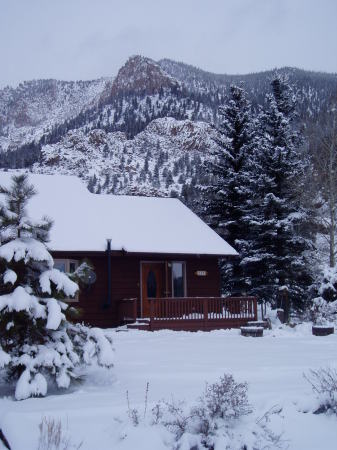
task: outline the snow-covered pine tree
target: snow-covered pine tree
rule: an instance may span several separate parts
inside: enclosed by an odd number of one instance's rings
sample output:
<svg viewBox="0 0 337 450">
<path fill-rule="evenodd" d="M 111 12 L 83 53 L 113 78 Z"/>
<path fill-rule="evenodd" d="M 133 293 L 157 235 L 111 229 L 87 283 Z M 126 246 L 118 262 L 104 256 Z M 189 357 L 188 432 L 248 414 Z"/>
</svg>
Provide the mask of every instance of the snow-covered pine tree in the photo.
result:
<svg viewBox="0 0 337 450">
<path fill-rule="evenodd" d="M 241 258 L 245 256 L 250 246 L 249 216 L 252 203 L 252 197 L 251 180 L 254 169 L 252 158 L 255 142 L 255 124 L 252 114 L 251 104 L 247 99 L 247 94 L 241 86 L 231 85 L 230 90 L 230 97 L 225 105 L 219 109 L 221 123 L 216 132 L 215 140 L 218 145 L 214 156 L 208 163 L 208 171 L 213 177 L 214 183 L 204 191 L 207 197 L 205 212 L 209 224 L 240 253 Z M 247 291 L 250 285 L 239 258 L 231 261 L 225 261 L 222 266 L 223 284 L 224 292 Z"/>
<path fill-rule="evenodd" d="M 59 299 L 74 296 L 78 288 L 77 284 L 69 279 L 67 275 L 53 268 L 53 260 L 47 248 L 48 234 L 52 224 L 46 217 L 37 222 L 27 215 L 27 203 L 35 194 L 34 187 L 29 184 L 27 174 L 13 176 L 11 187 L 0 187 L 0 196 L 3 202 L 0 206 L 0 367 L 10 381 L 16 381 L 15 397 L 19 400 L 38 395 L 44 396 L 47 392 L 48 382 L 55 382 L 59 388 L 68 388 L 72 380 L 78 377 L 85 364 L 96 364 L 111 367 L 113 363 L 112 337 L 98 328 L 89 328 L 79 324 L 73 325 L 66 319 L 68 305 Z"/>
<path fill-rule="evenodd" d="M 260 113 L 257 151 L 255 160 L 258 170 L 257 177 L 254 178 L 255 204 L 254 212 L 251 217 L 251 227 L 254 231 L 253 245 L 248 258 L 242 261 L 252 282 L 251 292 L 258 295 L 262 299 L 276 303 L 280 288 L 286 286 L 294 305 L 298 307 L 302 306 L 308 297 L 309 289 L 312 282 L 310 266 L 307 257 L 313 247 L 313 214 L 311 209 L 305 207 L 301 200 L 305 172 L 309 166 L 309 162 L 301 148 L 302 142 L 301 134 L 296 128 L 296 97 L 286 78 L 277 73 L 271 83 L 272 91 L 266 98 L 266 108 Z"/>
</svg>

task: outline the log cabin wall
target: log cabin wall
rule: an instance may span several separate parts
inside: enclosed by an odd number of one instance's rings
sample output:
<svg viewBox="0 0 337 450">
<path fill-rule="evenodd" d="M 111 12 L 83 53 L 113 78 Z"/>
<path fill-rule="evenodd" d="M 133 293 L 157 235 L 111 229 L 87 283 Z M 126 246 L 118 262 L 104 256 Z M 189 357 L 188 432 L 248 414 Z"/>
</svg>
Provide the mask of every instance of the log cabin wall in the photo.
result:
<svg viewBox="0 0 337 450">
<path fill-rule="evenodd" d="M 53 257 L 59 259 L 72 259 L 80 261 L 86 258 L 93 264 L 97 278 L 95 283 L 87 289 L 82 289 L 79 298 L 79 303 L 73 303 L 84 311 L 80 321 L 99 327 L 113 327 L 118 326 L 117 307 L 119 300 L 127 298 L 137 298 L 138 314 L 140 318 L 140 269 L 142 261 L 186 261 L 186 296 L 193 297 L 220 297 L 220 275 L 217 257 L 173 255 L 112 253 L 111 258 L 111 283 L 112 287 L 111 298 L 111 305 L 106 305 L 108 297 L 107 292 L 108 279 L 107 270 L 107 252 L 88 253 L 82 252 L 52 252 Z M 198 271 L 206 272 L 207 276 L 197 276 Z M 169 280 L 169 292 L 171 288 L 171 280 Z"/>
<path fill-rule="evenodd" d="M 220 274 L 218 262 L 218 258 L 211 257 L 211 258 L 201 258 L 194 258 L 186 259 L 186 266 L 187 294 L 188 297 L 218 297 L 221 295 L 220 288 Z M 207 272 L 207 276 L 197 276 L 196 271 L 203 271 Z"/>
</svg>

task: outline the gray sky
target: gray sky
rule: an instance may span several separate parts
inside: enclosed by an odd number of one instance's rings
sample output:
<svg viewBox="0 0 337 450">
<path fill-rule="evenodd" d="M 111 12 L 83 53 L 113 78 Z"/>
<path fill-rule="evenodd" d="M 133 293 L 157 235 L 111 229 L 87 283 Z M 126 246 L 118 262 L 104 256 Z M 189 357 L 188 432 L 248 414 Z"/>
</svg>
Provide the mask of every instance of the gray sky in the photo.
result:
<svg viewBox="0 0 337 450">
<path fill-rule="evenodd" d="M 69 80 L 88 79 L 115 75 L 121 65 L 133 54 L 141 54 L 157 60 L 165 57 L 195 65 L 209 71 L 220 73 L 244 73 L 288 65 L 307 69 L 337 72 L 337 0 L 123 0 L 0 0 L 0 87 L 8 84 L 15 85 L 20 81 L 38 78 L 53 78 Z"/>
</svg>

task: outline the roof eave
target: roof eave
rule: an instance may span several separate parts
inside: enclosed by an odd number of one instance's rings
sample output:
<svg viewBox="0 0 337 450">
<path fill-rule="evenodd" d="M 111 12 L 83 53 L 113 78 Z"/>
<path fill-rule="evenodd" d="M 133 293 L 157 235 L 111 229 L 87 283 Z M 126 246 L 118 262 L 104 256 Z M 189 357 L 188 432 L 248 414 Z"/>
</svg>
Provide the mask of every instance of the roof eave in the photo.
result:
<svg viewBox="0 0 337 450">
<path fill-rule="evenodd" d="M 215 257 L 220 258 L 224 257 L 233 258 L 239 257 L 239 254 L 217 253 L 208 253 L 186 252 L 174 252 L 160 251 L 162 252 L 154 251 L 127 251 L 123 249 L 119 250 L 113 249 L 111 251 L 112 254 L 121 256 L 126 254 L 131 255 L 180 255 L 200 257 Z M 99 250 L 91 249 L 89 250 L 81 249 L 82 250 L 76 249 L 71 250 L 67 249 L 59 249 L 51 248 L 50 251 L 56 253 L 67 253 L 71 254 L 75 253 L 92 254 L 105 253 L 107 250 Z"/>
</svg>

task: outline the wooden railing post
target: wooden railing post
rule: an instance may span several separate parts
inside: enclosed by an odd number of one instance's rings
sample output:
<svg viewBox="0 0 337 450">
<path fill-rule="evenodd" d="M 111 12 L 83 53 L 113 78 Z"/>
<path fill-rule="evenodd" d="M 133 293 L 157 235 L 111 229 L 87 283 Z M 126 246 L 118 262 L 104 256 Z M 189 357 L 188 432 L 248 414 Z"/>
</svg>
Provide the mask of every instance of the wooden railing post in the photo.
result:
<svg viewBox="0 0 337 450">
<path fill-rule="evenodd" d="M 137 319 L 137 299 L 136 297 L 133 301 L 133 318 L 135 322 Z"/>
<path fill-rule="evenodd" d="M 204 320 L 204 326 L 205 330 L 207 329 L 208 321 L 208 300 L 209 299 L 205 298 L 203 300 L 203 304 Z"/>
<path fill-rule="evenodd" d="M 153 328 L 154 309 L 154 303 L 153 305 L 154 299 L 148 299 L 148 300 L 150 303 L 150 330 L 154 329 Z"/>
<path fill-rule="evenodd" d="M 257 298 L 255 297 L 253 298 L 254 314 L 254 320 L 256 321 L 258 320 L 257 309 Z"/>
<path fill-rule="evenodd" d="M 122 322 L 121 306 L 121 300 L 119 300 L 117 304 L 117 319 L 119 323 Z"/>
</svg>

